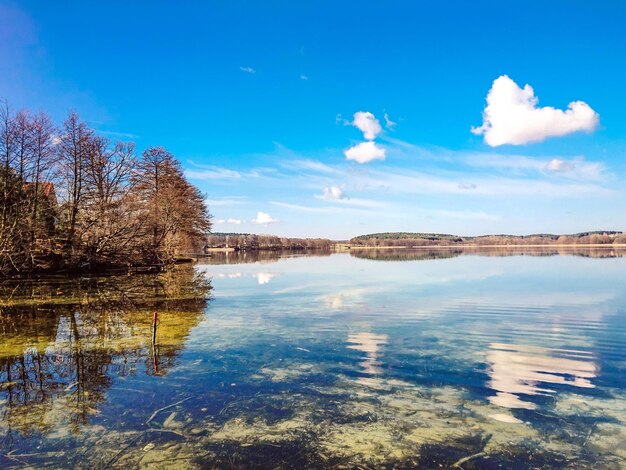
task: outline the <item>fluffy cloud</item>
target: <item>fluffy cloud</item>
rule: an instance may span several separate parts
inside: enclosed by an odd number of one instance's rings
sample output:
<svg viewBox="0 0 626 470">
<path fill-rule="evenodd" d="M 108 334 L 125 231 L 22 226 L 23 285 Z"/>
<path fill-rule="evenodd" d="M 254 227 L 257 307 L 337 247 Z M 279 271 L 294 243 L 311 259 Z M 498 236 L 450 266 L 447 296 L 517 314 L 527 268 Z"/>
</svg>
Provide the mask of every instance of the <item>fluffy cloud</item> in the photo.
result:
<svg viewBox="0 0 626 470">
<path fill-rule="evenodd" d="M 251 220 L 252 223 L 262 225 L 266 225 L 278 222 L 278 220 L 273 218 L 268 214 L 264 212 L 260 211 L 259 211 L 254 219 Z"/>
<path fill-rule="evenodd" d="M 493 147 L 506 144 L 519 145 L 542 141 L 549 137 L 561 136 L 580 131 L 590 132 L 596 129 L 599 123 L 599 115 L 588 105 L 580 100 L 569 103 L 567 110 L 562 110 L 551 107 L 537 107 L 538 99 L 534 94 L 533 88 L 527 83 L 522 90 L 509 76 L 503 75 L 495 80 L 487 96 L 487 105 L 483 113 L 483 124 L 479 127 L 472 127 L 471 131 L 477 135 L 483 135 L 485 143 Z"/>
<path fill-rule="evenodd" d="M 372 113 L 368 112 L 359 111 L 359 112 L 354 113 L 354 119 L 351 124 L 355 127 L 362 131 L 365 139 L 370 140 L 374 139 L 382 132 L 382 128 L 379 122 Z"/>
<path fill-rule="evenodd" d="M 344 151 L 344 154 L 348 160 L 353 160 L 361 164 L 370 162 L 374 160 L 384 160 L 386 156 L 386 150 L 376 145 L 376 143 L 372 141 L 368 141 L 356 145 Z"/>
<path fill-rule="evenodd" d="M 337 186 L 325 186 L 322 194 L 320 197 L 321 199 L 332 200 L 343 200 L 348 198 L 341 188 Z"/>
<path fill-rule="evenodd" d="M 565 173 L 573 171 L 575 168 L 575 164 L 558 158 L 554 158 L 545 165 L 544 169 L 556 172 L 563 172 Z"/>
</svg>

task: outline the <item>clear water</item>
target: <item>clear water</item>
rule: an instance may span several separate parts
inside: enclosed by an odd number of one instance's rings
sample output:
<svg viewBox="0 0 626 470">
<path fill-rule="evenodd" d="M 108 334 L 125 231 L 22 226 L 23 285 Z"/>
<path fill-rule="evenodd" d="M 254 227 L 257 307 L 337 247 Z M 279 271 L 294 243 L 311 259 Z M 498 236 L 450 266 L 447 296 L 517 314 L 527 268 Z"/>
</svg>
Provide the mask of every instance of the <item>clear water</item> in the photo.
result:
<svg viewBox="0 0 626 470">
<path fill-rule="evenodd" d="M 445 468 L 614 468 L 626 468 L 626 258 L 616 250 L 548 251 L 369 250 L 323 256 L 228 255 L 159 276 L 140 275 L 98 279 L 7 281 L 0 288 L 0 467 L 181 468 Z M 151 324 L 157 311 L 156 333 Z"/>
</svg>

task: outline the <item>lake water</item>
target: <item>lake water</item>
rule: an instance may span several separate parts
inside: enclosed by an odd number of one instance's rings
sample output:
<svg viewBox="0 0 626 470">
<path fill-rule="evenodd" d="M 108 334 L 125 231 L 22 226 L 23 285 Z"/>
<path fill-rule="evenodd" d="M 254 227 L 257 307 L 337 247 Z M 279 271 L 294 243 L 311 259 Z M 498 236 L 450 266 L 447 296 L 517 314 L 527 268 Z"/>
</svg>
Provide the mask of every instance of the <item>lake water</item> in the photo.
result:
<svg viewBox="0 0 626 470">
<path fill-rule="evenodd" d="M 626 257 L 613 249 L 501 251 L 420 250 L 367 250 L 328 255 L 230 254 L 157 276 L 7 281 L 0 285 L 0 467 L 177 468 L 448 468 L 457 463 L 460 468 L 626 468 Z"/>
</svg>

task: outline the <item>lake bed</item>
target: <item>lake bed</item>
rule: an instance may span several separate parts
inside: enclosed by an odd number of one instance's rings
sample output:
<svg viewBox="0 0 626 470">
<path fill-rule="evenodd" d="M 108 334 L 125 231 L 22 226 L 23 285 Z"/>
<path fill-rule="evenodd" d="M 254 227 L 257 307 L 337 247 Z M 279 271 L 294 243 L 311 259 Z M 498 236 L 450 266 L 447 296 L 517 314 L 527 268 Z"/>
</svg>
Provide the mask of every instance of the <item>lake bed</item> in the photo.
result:
<svg viewBox="0 0 626 470">
<path fill-rule="evenodd" d="M 614 249 L 546 250 L 365 250 L 339 254 L 290 255 L 241 253 L 224 254 L 157 276 L 6 281 L 0 296 L 0 465 L 7 467 L 274 468 L 447 468 L 455 464 L 467 468 L 623 468 L 626 461 L 626 252 Z"/>
</svg>

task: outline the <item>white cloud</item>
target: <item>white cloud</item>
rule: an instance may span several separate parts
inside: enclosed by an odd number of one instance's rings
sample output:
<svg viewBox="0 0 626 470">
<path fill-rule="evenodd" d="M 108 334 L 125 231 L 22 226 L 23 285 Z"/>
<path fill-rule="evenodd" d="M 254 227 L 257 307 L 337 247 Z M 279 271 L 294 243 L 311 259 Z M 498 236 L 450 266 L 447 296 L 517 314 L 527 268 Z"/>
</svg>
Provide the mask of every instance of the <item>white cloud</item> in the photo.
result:
<svg viewBox="0 0 626 470">
<path fill-rule="evenodd" d="M 341 188 L 337 186 L 327 186 L 323 188 L 323 193 L 319 198 L 329 200 L 339 200 L 348 199 L 348 198 Z"/>
<path fill-rule="evenodd" d="M 215 199 L 206 199 L 206 203 L 210 206 L 221 206 L 238 205 L 242 205 L 247 204 L 245 197 L 237 196 L 230 197 L 222 197 Z"/>
<path fill-rule="evenodd" d="M 487 96 L 487 105 L 483 113 L 483 124 L 479 127 L 472 127 L 471 131 L 477 135 L 483 135 L 485 143 L 493 147 L 506 144 L 519 145 L 542 141 L 549 137 L 561 136 L 580 131 L 590 132 L 596 129 L 599 124 L 599 116 L 589 105 L 581 101 L 574 101 L 570 103 L 565 111 L 551 107 L 537 107 L 538 99 L 534 94 L 533 88 L 527 83 L 522 90 L 512 79 L 503 74 L 495 80 Z"/>
<path fill-rule="evenodd" d="M 244 221 L 240 219 L 230 218 L 228 219 L 218 219 L 214 221 L 214 224 L 219 225 L 225 224 L 240 225 L 244 223 Z"/>
<path fill-rule="evenodd" d="M 386 128 L 390 129 L 394 129 L 397 124 L 397 123 L 391 120 L 386 112 L 385 111 L 384 116 L 385 124 Z"/>
<path fill-rule="evenodd" d="M 131 133 L 119 132 L 114 131 L 98 130 L 97 133 L 105 135 L 110 136 L 114 138 L 127 139 L 136 139 L 140 137 L 139 135 Z"/>
<path fill-rule="evenodd" d="M 379 122 L 372 113 L 368 112 L 359 111 L 359 112 L 354 113 L 354 119 L 351 124 L 355 127 L 362 131 L 365 139 L 370 140 L 374 139 L 382 132 L 382 128 Z"/>
<path fill-rule="evenodd" d="M 547 171 L 565 176 L 572 179 L 587 180 L 598 180 L 603 178 L 607 170 L 605 164 L 601 162 L 587 162 L 583 156 L 579 156 L 567 159 L 566 157 L 558 156 L 553 156 L 547 161 L 543 158 L 536 158 L 518 155 L 507 155 L 488 153 L 473 153 L 465 155 L 461 154 L 461 158 L 469 165 L 475 167 L 482 167 L 513 172 L 516 174 L 521 173 L 525 173 L 540 172 L 545 174 Z"/>
<path fill-rule="evenodd" d="M 576 167 L 574 163 L 563 160 L 558 158 L 554 158 L 547 163 L 544 167 L 544 169 L 556 172 L 563 172 L 565 173 L 573 171 Z"/>
<path fill-rule="evenodd" d="M 270 204 L 300 212 L 328 214 L 346 214 L 350 213 L 359 214 L 371 213 L 370 207 L 381 207 L 383 203 L 377 203 L 375 200 L 368 204 L 371 201 L 363 200 L 346 199 L 346 200 L 335 201 L 343 203 L 341 207 L 337 206 L 324 206 L 320 207 L 299 205 L 277 201 L 270 201 Z M 360 206 L 367 207 L 369 208 L 353 207 L 350 206 Z"/>
<path fill-rule="evenodd" d="M 253 74 L 257 73 L 255 72 L 257 71 L 253 68 L 248 66 L 246 67 L 241 66 L 243 67 L 240 67 L 240 70 L 246 73 Z"/>
<path fill-rule="evenodd" d="M 346 126 L 352 125 L 351 124 L 351 122 L 343 117 L 342 114 L 338 113 L 336 116 L 335 121 L 336 124 L 340 124 Z"/>
<path fill-rule="evenodd" d="M 255 224 L 264 225 L 272 224 L 278 222 L 278 220 L 273 218 L 268 214 L 264 212 L 260 211 L 257 214 L 256 218 L 252 219 L 251 222 Z"/>
<path fill-rule="evenodd" d="M 192 179 L 203 180 L 232 179 L 241 179 L 241 173 L 231 170 L 225 168 L 213 167 L 206 167 L 206 169 L 194 170 L 189 169 L 185 171 L 186 176 Z"/>
<path fill-rule="evenodd" d="M 299 170 L 308 170 L 313 171 L 319 173 L 329 173 L 327 174 L 339 173 L 339 170 L 319 161 L 308 159 L 304 159 L 300 160 L 294 160 L 286 162 L 282 162 L 281 165 L 284 167 Z"/>
<path fill-rule="evenodd" d="M 309 80 L 309 77 L 306 75 L 302 74 L 301 76 L 300 74 L 300 79 L 305 81 Z"/>
<path fill-rule="evenodd" d="M 440 174 L 419 172 L 412 170 L 401 170 L 396 169 L 383 171 L 370 170 L 367 175 L 360 176 L 360 183 L 366 188 L 388 188 L 389 193 L 404 194 L 455 194 L 502 197 L 513 196 L 544 197 L 580 197 L 591 194 L 600 195 L 611 195 L 612 190 L 597 184 L 590 183 L 585 180 L 579 181 L 568 178 L 564 180 L 559 178 L 556 181 L 532 178 L 502 177 L 494 177 L 488 174 L 480 175 L 474 175 L 472 183 L 477 186 L 471 191 L 459 188 L 459 179 L 467 175 L 456 172 L 445 172 Z"/>
<path fill-rule="evenodd" d="M 348 160 L 353 160 L 361 164 L 370 162 L 374 160 L 384 160 L 386 156 L 386 150 L 378 146 L 372 141 L 371 141 L 358 144 L 344 151 L 344 154 Z"/>
</svg>

